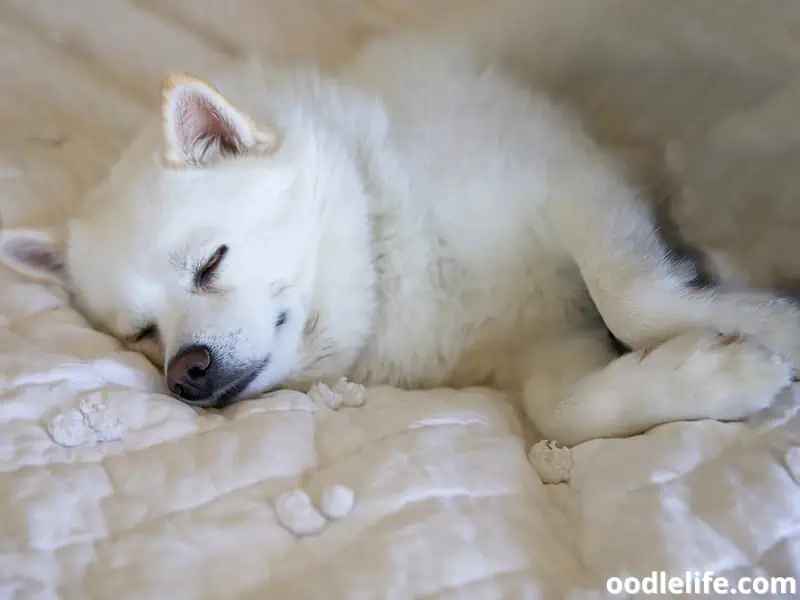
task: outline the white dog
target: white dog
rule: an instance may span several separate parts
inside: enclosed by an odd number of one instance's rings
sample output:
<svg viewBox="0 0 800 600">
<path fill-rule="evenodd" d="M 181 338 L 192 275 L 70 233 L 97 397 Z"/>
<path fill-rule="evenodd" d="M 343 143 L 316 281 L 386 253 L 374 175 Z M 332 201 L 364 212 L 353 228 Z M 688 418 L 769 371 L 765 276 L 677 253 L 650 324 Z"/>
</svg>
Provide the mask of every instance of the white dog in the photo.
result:
<svg viewBox="0 0 800 600">
<path fill-rule="evenodd" d="M 735 292 L 699 286 L 691 263 L 677 259 L 660 236 L 650 208 L 611 157 L 584 135 L 576 121 L 541 95 L 503 73 L 499 65 L 487 67 L 468 47 L 409 36 L 373 43 L 336 77 L 305 67 L 247 67 L 218 88 L 187 75 L 174 75 L 164 83 L 162 116 L 142 133 L 64 231 L 6 231 L 1 242 L 3 260 L 22 271 L 66 283 L 76 304 L 93 323 L 164 364 L 168 385 L 176 396 L 198 407 L 220 407 L 280 386 L 300 387 L 345 376 L 356 382 L 411 387 L 494 385 L 519 394 L 529 417 L 544 436 L 571 445 L 593 438 L 631 435 L 668 421 L 700 419 L 740 420 L 768 406 L 791 382 L 800 360 L 800 311 L 791 302 L 757 292 Z M 632 351 L 617 357 L 608 330 Z"/>
</svg>

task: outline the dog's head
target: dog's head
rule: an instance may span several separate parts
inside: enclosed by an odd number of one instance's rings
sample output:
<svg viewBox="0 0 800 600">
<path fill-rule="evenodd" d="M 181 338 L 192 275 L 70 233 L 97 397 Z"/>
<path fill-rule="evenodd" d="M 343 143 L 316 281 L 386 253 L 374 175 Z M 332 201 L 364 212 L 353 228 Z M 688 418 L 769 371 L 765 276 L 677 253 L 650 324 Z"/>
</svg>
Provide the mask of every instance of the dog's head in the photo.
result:
<svg viewBox="0 0 800 600">
<path fill-rule="evenodd" d="M 369 286 L 367 239 L 357 226 L 346 232 L 338 221 L 329 219 L 332 209 L 346 215 L 361 192 L 355 173 L 325 157 L 342 153 L 309 129 L 283 130 L 277 125 L 260 123 L 236 108 L 208 83 L 183 75 L 171 77 L 164 85 L 162 120 L 139 136 L 103 182 L 90 192 L 80 213 L 63 230 L 3 231 L 0 252 L 5 263 L 36 277 L 65 283 L 77 308 L 94 324 L 163 365 L 169 389 L 178 397 L 197 406 L 219 406 L 294 381 L 325 375 L 349 366 L 368 327 L 370 301 L 344 284 L 348 277 L 360 278 L 365 291 Z M 341 207 L 330 200 L 348 198 Z"/>
</svg>

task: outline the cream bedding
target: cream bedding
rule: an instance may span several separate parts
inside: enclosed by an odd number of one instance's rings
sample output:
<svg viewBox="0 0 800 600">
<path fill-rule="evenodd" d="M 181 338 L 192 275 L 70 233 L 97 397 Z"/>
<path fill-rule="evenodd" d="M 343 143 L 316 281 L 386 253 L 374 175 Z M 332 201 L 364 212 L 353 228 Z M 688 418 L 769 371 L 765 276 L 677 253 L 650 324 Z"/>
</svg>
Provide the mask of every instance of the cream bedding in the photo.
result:
<svg viewBox="0 0 800 600">
<path fill-rule="evenodd" d="M 520 421 L 501 398 L 483 390 L 408 393 L 386 388 L 368 390 L 364 406 L 334 409 L 305 395 L 285 392 L 236 406 L 220 414 L 201 414 L 151 389 L 161 381 L 153 366 L 90 328 L 67 304 L 61 291 L 30 282 L 0 266 L 0 599 L 219 599 L 606 598 L 606 579 L 615 576 L 712 571 L 734 582 L 741 576 L 800 576 L 800 419 L 793 394 L 749 424 L 674 423 L 631 439 L 592 441 L 573 450 L 570 483 L 546 486 L 529 464 Z M 425 26 L 479 3 L 450 0 L 414 4 L 393 0 L 165 0 L 4 0 L 0 5 L 0 208 L 5 225 L 54 223 L 66 214 L 82 190 L 101 174 L 157 101 L 157 82 L 170 69 L 205 71 L 222 66 L 235 54 L 260 50 L 300 52 L 329 62 L 373 31 Z M 662 0 L 625 7 L 615 1 L 557 18 L 549 33 L 568 28 L 582 44 L 566 45 L 552 63 L 583 85 L 603 79 L 594 69 L 581 70 L 583 44 L 598 43 L 590 58 L 620 65 L 607 95 L 596 91 L 586 106 L 601 118 L 623 102 L 626 129 L 606 118 L 606 130 L 644 149 L 665 148 L 690 195 L 712 191 L 729 200 L 756 189 L 759 177 L 774 187 L 760 192 L 792 196 L 800 186 L 788 166 L 800 136 L 796 115 L 800 100 L 800 45 L 794 37 L 800 14 L 790 3 L 736 4 L 738 8 L 670 10 Z M 283 493 L 304 489 L 315 504 L 335 484 L 354 490 L 355 506 L 348 516 L 327 522 L 317 535 L 297 536 L 281 523 L 274 507 Z M 690 57 L 714 56 L 735 78 L 685 71 Z M 671 98 L 633 76 L 635 68 L 672 83 Z M 604 36 L 622 22 L 636 37 Z M 653 35 L 665 23 L 681 34 L 669 39 Z M 763 164 L 743 158 L 757 149 Z M 693 168 L 699 155 L 708 168 Z"/>
</svg>

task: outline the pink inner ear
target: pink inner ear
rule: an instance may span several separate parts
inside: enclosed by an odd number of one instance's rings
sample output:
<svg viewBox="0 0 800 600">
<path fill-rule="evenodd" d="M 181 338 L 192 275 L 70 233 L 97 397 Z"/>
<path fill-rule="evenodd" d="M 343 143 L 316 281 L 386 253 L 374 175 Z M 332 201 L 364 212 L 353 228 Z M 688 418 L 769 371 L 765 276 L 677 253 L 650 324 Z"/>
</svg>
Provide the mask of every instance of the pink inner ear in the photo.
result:
<svg viewBox="0 0 800 600">
<path fill-rule="evenodd" d="M 61 253 L 48 246 L 33 240 L 19 239 L 21 240 L 13 240 L 8 242 L 7 253 L 20 264 L 38 271 L 48 273 L 59 274 L 63 271 L 65 266 Z"/>
<path fill-rule="evenodd" d="M 226 155 L 235 154 L 241 152 L 241 140 L 236 131 L 234 126 L 209 99 L 196 92 L 189 92 L 177 103 L 176 134 L 182 145 L 184 153 L 195 162 L 200 162 L 217 152 Z"/>
</svg>

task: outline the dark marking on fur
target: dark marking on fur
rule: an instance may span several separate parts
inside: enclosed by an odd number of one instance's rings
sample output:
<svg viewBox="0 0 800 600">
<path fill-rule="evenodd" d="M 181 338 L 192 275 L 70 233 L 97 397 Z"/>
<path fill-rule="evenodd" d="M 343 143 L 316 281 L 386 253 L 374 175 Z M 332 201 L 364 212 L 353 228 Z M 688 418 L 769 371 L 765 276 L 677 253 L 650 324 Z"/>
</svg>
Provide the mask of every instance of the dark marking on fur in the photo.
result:
<svg viewBox="0 0 800 600">
<path fill-rule="evenodd" d="M 701 251 L 687 242 L 681 234 L 679 228 L 669 214 L 669 200 L 665 199 L 657 205 L 654 213 L 655 231 L 667 249 L 667 259 L 684 279 L 687 288 L 697 290 L 711 287 L 715 284 L 707 256 Z M 610 346 L 617 356 L 622 356 L 635 350 L 615 336 L 602 320 L 602 316 L 598 316 L 607 332 Z M 645 350 L 642 355 L 643 360 L 650 350 Z"/>
<path fill-rule="evenodd" d="M 669 199 L 664 199 L 657 207 L 654 215 L 657 233 L 666 247 L 667 251 L 667 258 L 685 278 L 685 285 L 690 289 L 698 290 L 713 287 L 715 283 L 708 257 L 698 248 L 688 243 L 682 235 L 678 226 L 669 214 Z"/>
</svg>

